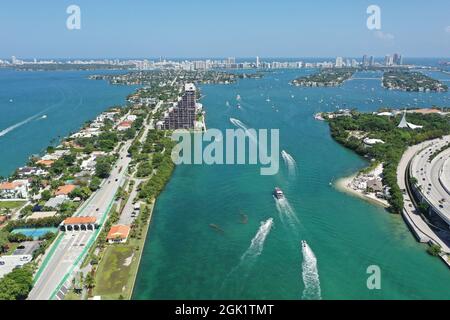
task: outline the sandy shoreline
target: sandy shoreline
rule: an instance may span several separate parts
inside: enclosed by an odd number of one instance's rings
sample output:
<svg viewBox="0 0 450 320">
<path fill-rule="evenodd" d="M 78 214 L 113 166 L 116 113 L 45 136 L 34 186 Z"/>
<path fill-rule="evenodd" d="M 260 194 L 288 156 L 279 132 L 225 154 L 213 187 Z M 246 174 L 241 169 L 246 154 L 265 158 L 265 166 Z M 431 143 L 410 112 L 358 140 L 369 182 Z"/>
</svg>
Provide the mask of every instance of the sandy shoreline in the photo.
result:
<svg viewBox="0 0 450 320">
<path fill-rule="evenodd" d="M 334 184 L 337 190 L 365 200 L 377 205 L 387 208 L 389 207 L 388 203 L 380 199 L 379 199 L 373 195 L 367 194 L 360 191 L 354 189 L 349 186 L 352 181 L 356 178 L 358 174 L 356 173 L 350 176 L 341 178 L 337 180 Z"/>
</svg>

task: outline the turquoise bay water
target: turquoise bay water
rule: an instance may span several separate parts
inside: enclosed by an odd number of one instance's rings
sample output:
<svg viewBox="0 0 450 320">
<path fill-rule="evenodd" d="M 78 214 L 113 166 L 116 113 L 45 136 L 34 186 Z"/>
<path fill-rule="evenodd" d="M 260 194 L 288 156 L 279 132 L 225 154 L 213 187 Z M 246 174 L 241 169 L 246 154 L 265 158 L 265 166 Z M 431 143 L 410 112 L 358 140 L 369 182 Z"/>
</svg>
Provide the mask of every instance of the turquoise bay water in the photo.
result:
<svg viewBox="0 0 450 320">
<path fill-rule="evenodd" d="M 381 88 L 378 73 L 361 73 L 356 76 L 364 79 L 350 81 L 340 88 L 300 88 L 289 86 L 287 82 L 309 70 L 271 72 L 262 80 L 244 80 L 230 86 L 212 85 L 202 86 L 203 104 L 207 112 L 207 124 L 209 128 L 235 128 L 229 119 L 234 118 L 253 128 L 279 128 L 281 149 L 285 150 L 297 161 L 298 175 L 291 178 L 283 161 L 279 174 L 272 176 L 260 176 L 258 167 L 249 165 L 233 166 L 179 165 L 166 189 L 158 199 L 149 231 L 133 296 L 134 299 L 300 299 L 304 298 L 343 299 L 450 299 L 450 270 L 439 260 L 428 255 L 425 246 L 416 242 L 400 216 L 392 215 L 378 207 L 335 190 L 329 183 L 366 166 L 366 161 L 332 141 L 326 123 L 314 120 L 313 113 L 320 111 L 334 110 L 336 106 L 371 111 L 383 106 L 427 106 L 434 104 L 449 106 L 449 94 L 408 93 L 388 91 Z M 381 268 L 381 290 L 368 290 L 366 268 L 375 264 Z M 293 211 L 278 209 L 271 192 L 276 185 L 283 189 Z M 310 276 L 304 283 L 302 274 L 314 274 L 312 254 L 302 254 L 300 240 L 306 240 L 315 254 L 320 283 Z M 267 224 L 251 244 L 261 225 L 272 217 L 274 226 L 268 231 Z M 214 223 L 224 230 L 223 235 L 209 225 Z M 248 215 L 248 224 L 241 223 L 241 213 Z M 238 94 L 242 96 L 241 109 L 236 108 Z M 450 79 L 445 74 L 439 74 L 439 78 Z M 305 272 L 302 265 L 306 261 Z"/>
<path fill-rule="evenodd" d="M 66 135 L 79 129 L 85 121 L 93 119 L 104 110 L 113 105 L 124 105 L 126 95 L 134 91 L 134 87 L 111 86 L 106 81 L 97 81 L 86 79 L 90 74 L 102 72 L 69 71 L 65 72 L 21 72 L 10 70 L 0 69 L 0 176 L 9 176 L 19 165 L 24 165 L 30 155 L 40 153 L 49 145 L 53 144 Z"/>
<path fill-rule="evenodd" d="M 245 80 L 230 86 L 209 85 L 202 87 L 208 127 L 222 129 L 235 127 L 228 119 L 232 117 L 253 128 L 280 128 L 281 147 L 294 157 L 298 166 L 298 175 L 290 178 L 284 164 L 277 176 L 264 177 L 259 175 L 259 168 L 254 166 L 179 166 L 163 194 L 158 199 L 143 256 L 134 294 L 135 299 L 255 298 L 302 299 L 305 287 L 302 277 L 303 256 L 299 240 L 307 240 L 317 259 L 320 287 L 313 281 L 307 281 L 309 290 L 305 298 L 316 298 L 318 291 L 324 299 L 370 298 L 450 298 L 449 282 L 450 272 L 441 261 L 427 255 L 425 246 L 416 242 L 400 217 L 391 215 L 377 207 L 337 191 L 329 186 L 329 182 L 364 167 L 366 162 L 330 139 L 327 124 L 312 119 L 315 112 L 335 109 L 336 104 L 342 107 L 356 107 L 365 111 L 375 110 L 382 105 L 401 107 L 406 104 L 424 106 L 435 104 L 449 106 L 449 94 L 436 94 L 391 92 L 380 89 L 379 80 L 353 80 L 338 88 L 296 88 L 288 85 L 288 81 L 308 70 L 270 73 L 262 80 Z M 0 132 L 12 127 L 10 131 L 0 137 L 0 175 L 7 175 L 25 162 L 31 154 L 42 152 L 47 145 L 73 131 L 111 105 L 123 104 L 125 96 L 133 91 L 134 87 L 109 86 L 106 82 L 87 80 L 88 72 L 18 72 L 0 69 Z M 289 218 L 284 210 L 278 211 L 271 193 L 276 185 L 283 189 L 299 222 Z M 366 287 L 366 267 L 373 264 L 379 265 L 382 273 L 382 291 L 369 291 Z M 248 250 L 263 221 L 273 218 L 273 226 L 268 234 L 261 233 L 252 250 Z M 369 73 L 358 75 L 362 78 L 378 78 L 380 74 Z M 448 81 L 450 77 L 441 73 L 431 73 L 435 77 Z M 236 94 L 242 95 L 241 109 L 236 108 Z M 248 215 L 248 224 L 241 224 L 241 213 Z M 223 235 L 211 228 L 214 223 L 224 230 Z"/>
</svg>

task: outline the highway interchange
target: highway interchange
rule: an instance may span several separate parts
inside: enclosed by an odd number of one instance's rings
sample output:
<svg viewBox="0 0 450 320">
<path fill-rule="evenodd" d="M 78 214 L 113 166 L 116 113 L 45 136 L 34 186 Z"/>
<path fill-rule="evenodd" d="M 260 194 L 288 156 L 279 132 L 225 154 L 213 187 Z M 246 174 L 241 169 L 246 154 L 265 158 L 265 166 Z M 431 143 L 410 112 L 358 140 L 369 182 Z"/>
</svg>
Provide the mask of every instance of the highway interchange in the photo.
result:
<svg viewBox="0 0 450 320">
<path fill-rule="evenodd" d="M 431 156 L 447 145 L 450 141 L 450 139 L 440 139 L 429 144 L 415 155 L 411 162 L 410 173 L 412 177 L 416 178 L 421 193 L 437 214 L 450 226 L 450 195 L 444 187 L 445 179 L 443 168 L 445 163 L 450 157 L 450 149 L 446 149 L 438 154 L 430 161 L 429 160 Z"/>
</svg>

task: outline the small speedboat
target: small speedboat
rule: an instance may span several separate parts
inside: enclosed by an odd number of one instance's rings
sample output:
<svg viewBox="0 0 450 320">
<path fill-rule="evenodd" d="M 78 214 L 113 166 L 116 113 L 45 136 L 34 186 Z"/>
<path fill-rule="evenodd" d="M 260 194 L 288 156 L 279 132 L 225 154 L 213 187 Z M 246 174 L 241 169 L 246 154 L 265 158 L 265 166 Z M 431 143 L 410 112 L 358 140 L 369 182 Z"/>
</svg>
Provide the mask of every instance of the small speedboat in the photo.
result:
<svg viewBox="0 0 450 320">
<path fill-rule="evenodd" d="M 301 246 L 304 248 L 306 248 L 307 244 L 305 240 L 301 240 Z"/>
<path fill-rule="evenodd" d="M 276 199 L 281 200 L 279 199 L 284 199 L 284 194 L 282 190 L 280 188 L 276 187 L 275 188 L 273 194 Z"/>
</svg>

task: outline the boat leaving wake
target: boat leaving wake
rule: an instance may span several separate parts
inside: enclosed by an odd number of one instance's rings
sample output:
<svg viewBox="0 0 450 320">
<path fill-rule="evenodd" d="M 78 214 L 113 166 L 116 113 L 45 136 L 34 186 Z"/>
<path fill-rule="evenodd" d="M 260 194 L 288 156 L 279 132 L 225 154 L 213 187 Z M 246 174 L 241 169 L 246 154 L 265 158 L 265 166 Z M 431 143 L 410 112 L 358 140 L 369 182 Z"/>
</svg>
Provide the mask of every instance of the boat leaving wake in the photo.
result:
<svg viewBox="0 0 450 320">
<path fill-rule="evenodd" d="M 1 131 L 0 132 L 0 137 L 4 136 L 10 132 L 23 125 L 39 117 L 45 111 L 43 111 L 22 121 L 11 126 Z"/>
<path fill-rule="evenodd" d="M 261 222 L 261 224 L 249 247 L 241 257 L 238 265 L 235 266 L 226 276 L 221 286 L 221 289 L 217 292 L 221 292 L 225 286 L 235 294 L 239 294 L 244 289 L 246 282 L 242 281 L 247 278 L 250 273 L 252 267 L 256 261 L 258 256 L 262 253 L 267 236 L 270 232 L 273 225 L 273 218 L 269 218 L 268 220 Z"/>
<path fill-rule="evenodd" d="M 273 218 L 269 218 L 266 222 L 261 222 L 261 225 L 257 233 L 253 239 L 252 239 L 250 247 L 247 250 L 241 257 L 241 263 L 246 262 L 244 261 L 249 261 L 253 262 L 262 252 L 265 240 L 271 229 L 273 225 Z"/>
<path fill-rule="evenodd" d="M 298 226 L 300 222 L 295 212 L 286 198 L 280 199 L 276 199 L 275 197 L 276 206 L 280 219 L 285 225 L 287 224 L 293 227 L 294 227 Z"/>
<path fill-rule="evenodd" d="M 302 299 L 315 300 L 321 300 L 321 292 L 320 283 L 317 265 L 317 260 L 315 254 L 309 246 L 306 241 L 302 241 L 301 247 L 302 247 L 303 262 L 302 263 L 302 276 L 304 284 L 304 289 Z"/>
<path fill-rule="evenodd" d="M 255 133 L 250 132 L 249 128 L 242 122 L 239 120 L 234 118 L 230 118 L 230 122 L 235 126 L 243 130 L 251 140 L 255 143 L 257 143 L 257 140 L 254 134 Z"/>
<path fill-rule="evenodd" d="M 230 118 L 230 122 L 237 127 L 238 127 L 244 130 L 248 130 L 248 128 L 244 123 L 239 120 L 234 118 Z"/>
<path fill-rule="evenodd" d="M 297 175 L 297 164 L 294 158 L 288 153 L 284 150 L 282 150 L 281 153 L 281 155 L 288 169 L 289 176 L 291 176 L 292 177 Z"/>
</svg>

